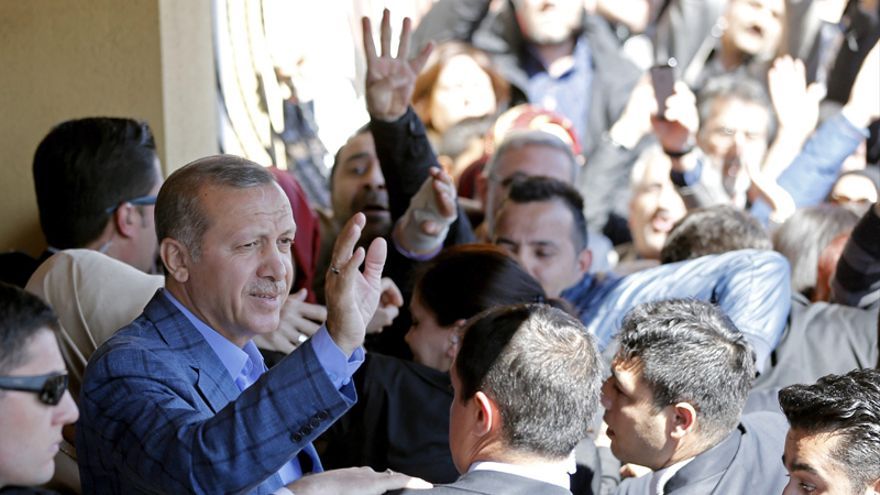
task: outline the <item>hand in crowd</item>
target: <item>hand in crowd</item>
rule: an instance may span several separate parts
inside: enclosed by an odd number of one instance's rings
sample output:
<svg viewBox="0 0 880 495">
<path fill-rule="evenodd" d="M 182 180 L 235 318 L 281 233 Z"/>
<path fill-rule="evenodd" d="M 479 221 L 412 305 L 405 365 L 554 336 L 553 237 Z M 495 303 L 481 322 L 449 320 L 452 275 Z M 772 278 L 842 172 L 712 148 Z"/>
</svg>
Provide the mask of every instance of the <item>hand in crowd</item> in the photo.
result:
<svg viewBox="0 0 880 495">
<path fill-rule="evenodd" d="M 393 235 L 398 245 L 410 252 L 421 254 L 433 253 L 440 249 L 446 237 L 450 226 L 457 218 L 456 200 L 457 196 L 454 181 L 450 175 L 438 168 L 433 168 L 429 170 L 430 175 L 411 199 L 410 204 L 406 212 L 395 227 Z"/>
<path fill-rule="evenodd" d="M 290 484 L 288 488 L 297 495 L 316 495 L 331 494 L 354 495 L 381 495 L 387 491 L 405 488 L 414 489 L 428 489 L 434 486 L 424 480 L 388 470 L 381 472 L 377 472 L 368 467 L 356 467 L 352 468 L 337 469 L 305 476 Z"/>
<path fill-rule="evenodd" d="M 643 476 L 648 474 L 652 472 L 651 469 L 644 466 L 637 465 L 637 464 L 628 463 L 621 466 L 619 472 L 621 479 L 628 478 L 635 478 Z"/>
<path fill-rule="evenodd" d="M 676 81 L 674 88 L 674 93 L 666 99 L 666 109 L 663 116 L 651 115 L 651 121 L 654 132 L 664 150 L 676 152 L 685 150 L 692 147 L 700 124 L 695 95 L 684 82 Z"/>
<path fill-rule="evenodd" d="M 455 220 L 457 214 L 456 207 L 456 199 L 457 195 L 454 181 L 451 176 L 441 169 L 437 168 L 431 168 L 429 172 L 432 180 L 433 202 L 433 206 L 436 210 L 439 216 L 443 218 L 442 222 L 429 219 L 419 222 L 419 228 L 423 233 L 436 236 Z"/>
<path fill-rule="evenodd" d="M 288 354 L 314 334 L 327 319 L 327 311 L 325 306 L 305 302 L 307 295 L 307 289 L 303 288 L 288 298 L 281 312 L 281 318 L 278 331 L 265 335 L 258 335 L 254 337 L 254 341 L 259 348 L 277 351 Z"/>
<path fill-rule="evenodd" d="M 756 162 L 746 161 L 746 170 L 751 184 L 752 190 L 763 198 L 770 206 L 771 212 L 769 217 L 770 221 L 778 225 L 782 223 L 795 213 L 797 209 L 795 202 L 790 193 L 780 186 L 778 184 L 773 176 L 769 175 L 767 169 L 763 170 Z"/>
<path fill-rule="evenodd" d="M 787 55 L 776 59 L 768 72 L 768 89 L 778 121 L 779 133 L 792 133 L 805 139 L 815 129 L 819 116 L 819 105 L 826 92 L 824 85 L 817 83 L 807 84 L 805 67 L 802 61 Z"/>
<path fill-rule="evenodd" d="M 614 142 L 628 149 L 634 148 L 641 138 L 651 131 L 651 115 L 657 112 L 657 105 L 650 76 L 646 73 L 639 81 L 634 88 L 621 115 L 609 131 L 609 135 Z"/>
<path fill-rule="evenodd" d="M 880 118 L 880 77 L 880 41 L 878 41 L 871 50 L 863 62 L 854 82 L 848 103 L 843 107 L 843 113 L 851 123 L 859 127 L 867 127 L 871 122 Z"/>
<path fill-rule="evenodd" d="M 341 350 L 348 356 L 363 342 L 367 326 L 376 311 L 382 291 L 381 275 L 387 253 L 387 246 L 385 240 L 381 238 L 374 239 L 367 250 L 362 247 L 355 247 L 367 220 L 362 213 L 356 213 L 345 225 L 338 236 L 332 252 L 330 267 L 326 277 L 325 288 L 325 295 L 327 302 L 327 330 Z M 363 273 L 358 269 L 363 262 L 364 266 Z"/>
<path fill-rule="evenodd" d="M 366 101 L 367 109 L 372 118 L 385 121 L 394 121 L 404 115 L 411 100 L 415 82 L 432 49 L 432 45 L 428 44 L 416 57 L 407 60 L 411 31 L 411 21 L 408 17 L 404 19 L 398 47 L 397 57 L 391 57 L 391 36 L 390 13 L 386 8 L 383 13 L 380 36 L 381 50 L 380 56 L 376 54 L 370 19 L 366 17 L 362 18 L 363 41 L 367 64 L 366 83 Z"/>
<path fill-rule="evenodd" d="M 399 313 L 399 309 L 404 303 L 402 294 L 391 278 L 383 277 L 381 281 L 382 292 L 379 300 L 379 304 L 370 322 L 367 326 L 366 333 L 371 334 L 379 333 L 386 327 L 391 325 Z"/>
</svg>

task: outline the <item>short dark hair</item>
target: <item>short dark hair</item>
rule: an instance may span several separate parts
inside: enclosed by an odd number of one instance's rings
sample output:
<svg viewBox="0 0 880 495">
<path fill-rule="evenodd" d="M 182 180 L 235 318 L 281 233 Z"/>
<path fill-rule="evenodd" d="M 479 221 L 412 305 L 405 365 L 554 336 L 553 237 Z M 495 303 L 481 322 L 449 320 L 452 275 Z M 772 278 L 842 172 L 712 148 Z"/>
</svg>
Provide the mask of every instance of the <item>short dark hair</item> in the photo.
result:
<svg viewBox="0 0 880 495">
<path fill-rule="evenodd" d="M 630 311 L 624 319 L 619 337 L 620 345 L 616 359 L 639 365 L 643 378 L 652 390 L 654 406 L 659 409 L 681 402 L 688 402 L 699 412 L 698 430 L 708 444 L 714 445 L 732 431 L 738 423 L 749 391 L 756 375 L 755 355 L 751 346 L 743 335 L 720 309 L 710 303 L 689 299 L 676 299 L 638 305 Z"/>
<path fill-rule="evenodd" d="M 454 364 L 461 386 L 461 398 L 471 399 L 477 391 L 482 391 L 498 405 L 502 419 L 502 434 L 506 446 L 514 450 L 552 458 L 565 458 L 586 434 L 597 408 L 602 368 L 595 341 L 579 321 L 562 310 L 541 304 L 527 304 L 496 308 L 480 314 L 470 321 L 466 329 Z"/>
<path fill-rule="evenodd" d="M 156 170 L 156 148 L 152 132 L 146 122 L 123 118 L 97 117 L 66 121 L 53 128 L 38 145 L 33 160 L 33 175 L 41 225 L 48 244 L 56 249 L 82 248 L 100 236 L 112 214 L 108 209 L 128 200 L 147 195 L 160 179 Z"/>
<path fill-rule="evenodd" d="M 803 294 L 811 298 L 817 280 L 819 256 L 828 244 L 840 234 L 852 230 L 860 219 L 855 213 L 839 205 L 827 204 L 819 205 L 799 209 L 774 232 L 773 237 L 774 249 L 786 257 L 791 266 L 791 276 L 792 290 Z"/>
<path fill-rule="evenodd" d="M 719 254 L 741 249 L 752 249 L 769 250 L 773 248 L 769 235 L 760 222 L 747 212 L 730 205 L 718 205 L 694 210 L 678 221 L 668 235 L 660 254 L 661 263 L 669 263 L 691 259 L 713 254 Z"/>
<path fill-rule="evenodd" d="M 701 126 L 709 121 L 713 107 L 717 101 L 734 100 L 755 104 L 764 108 L 768 115 L 768 130 L 767 139 L 769 144 L 775 136 L 777 124 L 776 117 L 769 94 L 762 83 L 753 77 L 741 71 L 737 71 L 716 76 L 708 80 L 697 94 L 697 106 Z"/>
<path fill-rule="evenodd" d="M 275 183 L 274 176 L 267 169 L 256 163 L 244 158 L 232 155 L 215 155 L 196 160 L 177 170 L 169 176 L 160 190 L 155 209 L 157 238 L 161 241 L 166 238 L 172 238 L 184 244 L 194 257 L 199 257 L 202 237 L 211 225 L 200 204 L 199 193 L 204 187 L 227 187 L 241 189 Z"/>
<path fill-rule="evenodd" d="M 355 131 L 336 152 L 333 159 L 333 165 L 331 169 L 328 183 L 331 191 L 337 168 L 343 150 L 348 143 L 349 140 L 357 136 L 371 132 L 371 123 L 367 122 Z"/>
<path fill-rule="evenodd" d="M 53 331 L 58 331 L 58 319 L 52 310 L 42 301 L 37 297 L 15 286 L 0 282 L 0 375 L 23 364 L 29 359 L 24 350 L 31 338 L 39 331 L 45 327 Z"/>
<path fill-rule="evenodd" d="M 783 388 L 778 395 L 780 405 L 792 428 L 809 433 L 829 433 L 839 438 L 833 453 L 834 460 L 848 475 L 853 493 L 862 493 L 865 487 L 880 479 L 880 370 L 874 369 L 853 370 L 845 375 L 827 375 L 811 385 L 799 384 Z"/>
<path fill-rule="evenodd" d="M 573 231 L 571 235 L 576 251 L 579 252 L 586 248 L 588 243 L 587 222 L 584 213 L 584 201 L 580 193 L 572 186 L 556 179 L 540 176 L 515 176 L 511 181 L 506 201 L 521 204 L 534 202 L 559 201 L 571 212 L 573 219 Z"/>
<path fill-rule="evenodd" d="M 456 246 L 445 250 L 424 267 L 415 284 L 420 300 L 434 315 L 439 325 L 448 326 L 461 319 L 468 319 L 483 311 L 494 307 L 520 303 L 541 302 L 546 301 L 546 293 L 538 282 L 524 270 L 520 264 L 502 249 L 492 245 L 480 244 Z"/>
</svg>

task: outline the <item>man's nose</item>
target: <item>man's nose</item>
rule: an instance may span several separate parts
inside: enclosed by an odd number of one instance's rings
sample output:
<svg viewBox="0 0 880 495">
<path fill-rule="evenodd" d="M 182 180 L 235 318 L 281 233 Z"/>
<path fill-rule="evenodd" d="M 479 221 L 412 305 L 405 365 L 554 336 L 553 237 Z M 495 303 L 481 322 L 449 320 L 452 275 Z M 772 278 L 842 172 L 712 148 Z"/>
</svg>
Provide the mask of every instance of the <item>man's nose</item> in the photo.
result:
<svg viewBox="0 0 880 495">
<path fill-rule="evenodd" d="M 288 272 L 291 272 L 292 260 L 292 254 L 281 250 L 278 246 L 273 244 L 272 246 L 264 249 L 263 257 L 258 275 L 265 278 L 269 278 L 276 281 L 286 280 Z"/>
<path fill-rule="evenodd" d="M 54 406 L 55 408 L 53 416 L 53 421 L 55 425 L 65 425 L 75 423 L 79 416 L 78 408 L 68 390 L 64 394 L 58 405 Z"/>
<path fill-rule="evenodd" d="M 378 189 L 385 189 L 385 183 L 384 176 L 378 163 L 374 163 L 369 169 L 369 171 L 366 177 L 367 182 L 366 183 L 367 187 Z"/>
<path fill-rule="evenodd" d="M 516 249 L 509 252 L 514 258 L 527 273 L 533 277 L 537 278 L 534 272 L 535 268 L 534 258 L 530 256 L 522 250 Z"/>
</svg>

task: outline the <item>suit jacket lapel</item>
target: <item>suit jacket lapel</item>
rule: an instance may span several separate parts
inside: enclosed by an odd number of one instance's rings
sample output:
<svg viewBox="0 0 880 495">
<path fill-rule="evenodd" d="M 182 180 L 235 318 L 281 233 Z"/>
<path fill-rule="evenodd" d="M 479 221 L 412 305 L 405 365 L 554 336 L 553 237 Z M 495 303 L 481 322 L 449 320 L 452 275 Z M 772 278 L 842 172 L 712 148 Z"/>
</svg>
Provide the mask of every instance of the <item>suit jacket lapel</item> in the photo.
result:
<svg viewBox="0 0 880 495">
<path fill-rule="evenodd" d="M 742 436 L 744 432 L 743 426 L 740 424 L 730 435 L 717 445 L 699 455 L 675 474 L 665 485 L 664 493 L 672 493 L 677 489 L 685 487 L 691 487 L 696 484 L 711 478 L 720 478 L 730 466 L 740 446 Z"/>
<path fill-rule="evenodd" d="M 158 332 L 169 348 L 179 356 L 181 361 L 189 364 L 196 371 L 198 378 L 194 386 L 213 413 L 217 413 L 230 402 L 236 399 L 240 393 L 232 378 L 214 351 L 184 315 L 163 295 L 164 289 L 159 289 L 144 310 L 144 314 L 155 326 Z"/>
</svg>

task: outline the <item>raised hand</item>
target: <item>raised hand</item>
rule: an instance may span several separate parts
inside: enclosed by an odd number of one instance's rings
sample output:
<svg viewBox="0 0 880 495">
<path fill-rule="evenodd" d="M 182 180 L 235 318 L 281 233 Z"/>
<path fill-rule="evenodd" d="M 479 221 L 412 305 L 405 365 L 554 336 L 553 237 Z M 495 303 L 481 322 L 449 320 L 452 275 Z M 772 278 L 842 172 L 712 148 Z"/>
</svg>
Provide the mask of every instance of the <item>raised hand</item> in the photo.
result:
<svg viewBox="0 0 880 495">
<path fill-rule="evenodd" d="M 447 235 L 450 225 L 457 219 L 456 200 L 456 193 L 453 179 L 445 172 L 438 168 L 431 168 L 430 175 L 411 199 L 410 204 L 406 212 L 397 223 L 392 234 L 398 245 L 409 252 L 421 255 L 439 251 Z"/>
<path fill-rule="evenodd" d="M 391 36 L 390 13 L 386 8 L 383 13 L 380 36 L 381 52 L 377 56 L 370 21 L 367 17 L 362 17 L 363 42 L 367 65 L 366 82 L 366 99 L 367 109 L 372 118 L 389 122 L 397 120 L 404 115 L 411 100 L 415 82 L 432 49 L 430 42 L 415 58 L 407 60 L 411 31 L 411 21 L 408 17 L 404 19 L 398 46 L 397 58 L 391 56 Z"/>
<path fill-rule="evenodd" d="M 675 82 L 675 92 L 666 99 L 666 109 L 663 116 L 652 115 L 651 120 L 654 132 L 664 150 L 675 152 L 683 151 L 693 146 L 694 140 L 699 127 L 699 117 L 696 105 L 696 98 L 684 82 Z"/>
<path fill-rule="evenodd" d="M 866 127 L 874 120 L 880 119 L 880 78 L 880 41 L 878 41 L 865 58 L 853 84 L 848 103 L 843 107 L 843 113 L 851 123 L 859 127 Z"/>
<path fill-rule="evenodd" d="M 363 342 L 367 326 L 376 311 L 382 291 L 381 275 L 387 253 L 387 246 L 384 239 L 378 238 L 374 240 L 366 251 L 361 247 L 354 248 L 367 221 L 363 213 L 357 213 L 345 224 L 336 241 L 331 258 L 331 264 L 325 281 L 325 295 L 327 302 L 327 330 L 341 350 L 348 356 Z M 358 269 L 363 262 L 364 266 L 363 273 Z"/>
<path fill-rule="evenodd" d="M 814 129 L 819 117 L 819 104 L 825 93 L 824 85 L 814 83 L 807 86 L 805 69 L 803 62 L 787 55 L 777 58 L 768 72 L 768 87 L 774 109 L 778 119 L 780 132 L 794 132 L 806 138 Z"/>
</svg>

